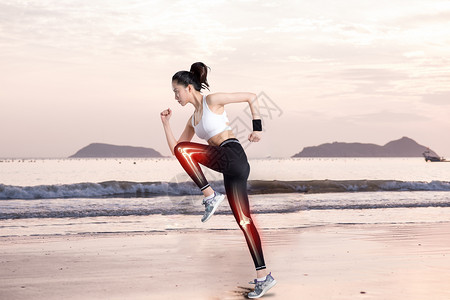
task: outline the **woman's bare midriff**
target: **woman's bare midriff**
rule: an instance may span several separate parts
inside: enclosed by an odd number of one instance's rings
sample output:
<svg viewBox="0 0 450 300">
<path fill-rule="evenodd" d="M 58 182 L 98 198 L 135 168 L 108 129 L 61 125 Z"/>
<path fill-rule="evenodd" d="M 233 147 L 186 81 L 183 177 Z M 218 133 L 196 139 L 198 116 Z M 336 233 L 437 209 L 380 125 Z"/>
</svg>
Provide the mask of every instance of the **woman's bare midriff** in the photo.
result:
<svg viewBox="0 0 450 300">
<path fill-rule="evenodd" d="M 224 141 L 230 138 L 235 138 L 234 134 L 233 134 L 232 130 L 226 130 L 212 137 L 207 141 L 209 145 L 214 146 L 218 146 Z"/>
</svg>

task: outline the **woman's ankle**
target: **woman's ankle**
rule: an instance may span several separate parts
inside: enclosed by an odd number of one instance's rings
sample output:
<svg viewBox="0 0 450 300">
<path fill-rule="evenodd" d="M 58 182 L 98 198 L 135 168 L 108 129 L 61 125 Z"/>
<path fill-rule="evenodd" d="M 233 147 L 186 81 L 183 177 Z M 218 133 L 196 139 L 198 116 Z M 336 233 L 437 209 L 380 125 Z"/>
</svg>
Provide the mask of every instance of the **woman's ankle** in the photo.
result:
<svg viewBox="0 0 450 300">
<path fill-rule="evenodd" d="M 261 269 L 263 270 L 257 270 L 256 273 L 256 277 L 259 278 L 263 278 L 267 276 L 270 272 L 266 269 Z"/>
<path fill-rule="evenodd" d="M 206 197 L 210 196 L 214 194 L 214 190 L 209 186 L 209 187 L 205 189 L 202 191 L 204 196 Z"/>
</svg>

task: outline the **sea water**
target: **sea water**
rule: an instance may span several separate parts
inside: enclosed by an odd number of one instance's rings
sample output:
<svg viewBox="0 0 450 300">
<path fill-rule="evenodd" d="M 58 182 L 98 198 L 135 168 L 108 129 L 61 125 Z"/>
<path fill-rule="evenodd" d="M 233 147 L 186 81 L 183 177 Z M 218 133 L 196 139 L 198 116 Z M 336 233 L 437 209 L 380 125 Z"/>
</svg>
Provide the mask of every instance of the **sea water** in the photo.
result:
<svg viewBox="0 0 450 300">
<path fill-rule="evenodd" d="M 201 228 L 202 223 L 197 224 L 190 221 L 201 217 L 205 208 L 200 204 L 203 196 L 175 158 L 121 159 L 4 159 L 0 160 L 0 236 L 28 234 L 39 234 L 38 226 L 52 224 L 59 229 L 50 233 L 78 233 L 85 230 L 77 231 L 75 224 L 95 224 L 89 232 L 102 232 L 112 224 L 121 223 L 122 230 L 137 231 L 167 230 L 181 228 Z M 315 225 L 329 223 L 426 222 L 450 222 L 450 163 L 427 163 L 420 158 L 271 158 L 267 159 L 248 159 L 251 167 L 248 188 L 251 209 L 256 218 L 276 218 L 276 222 L 267 221 L 264 228 L 278 228 Z M 223 204 L 216 213 L 218 218 L 231 221 L 212 223 L 209 228 L 236 228 L 229 206 Z M 201 166 L 212 187 L 225 194 L 222 174 Z M 133 221 L 129 218 L 123 223 L 125 217 L 134 217 Z"/>
</svg>

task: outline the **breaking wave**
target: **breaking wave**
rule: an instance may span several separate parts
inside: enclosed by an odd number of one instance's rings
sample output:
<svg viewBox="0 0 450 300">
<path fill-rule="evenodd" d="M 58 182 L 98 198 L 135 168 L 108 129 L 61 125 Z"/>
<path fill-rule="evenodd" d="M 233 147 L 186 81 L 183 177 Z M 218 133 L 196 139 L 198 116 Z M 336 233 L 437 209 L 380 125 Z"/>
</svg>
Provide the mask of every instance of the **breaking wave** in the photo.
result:
<svg viewBox="0 0 450 300">
<path fill-rule="evenodd" d="M 0 200 L 23 199 L 23 200 L 69 198 L 99 198 L 112 197 L 135 198 L 147 198 L 168 195 L 187 195 L 202 194 L 193 182 L 140 182 L 118 181 L 107 181 L 98 183 L 87 182 L 83 183 L 28 186 L 16 186 L 0 184 Z M 249 180 L 248 185 L 248 194 L 306 193 L 330 193 L 353 192 L 396 191 L 450 191 L 450 181 L 433 181 L 429 182 L 415 181 L 380 180 L 323 180 L 301 181 L 255 180 Z M 210 182 L 213 188 L 225 194 L 222 181 Z"/>
</svg>

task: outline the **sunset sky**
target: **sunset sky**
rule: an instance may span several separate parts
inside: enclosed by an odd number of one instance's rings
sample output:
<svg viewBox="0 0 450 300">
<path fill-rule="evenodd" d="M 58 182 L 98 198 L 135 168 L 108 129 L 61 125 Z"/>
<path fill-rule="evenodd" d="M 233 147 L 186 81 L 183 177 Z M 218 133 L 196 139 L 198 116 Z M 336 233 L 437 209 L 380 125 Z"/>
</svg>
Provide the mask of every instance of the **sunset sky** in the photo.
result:
<svg viewBox="0 0 450 300">
<path fill-rule="evenodd" d="M 171 75 L 180 70 L 188 70 L 192 62 L 201 61 L 211 67 L 209 78 L 212 92 L 231 92 L 246 91 L 261 94 L 268 107 L 262 108 L 264 131 L 261 142 L 248 145 L 246 149 L 249 158 L 266 157 L 288 157 L 308 146 L 337 141 L 383 144 L 407 136 L 445 156 L 450 157 L 450 1 L 419 0 L 279 1 L 193 1 L 81 0 L 77 1 L 49 0 L 36 1 L 0 0 L 0 122 L 1 138 L 0 157 L 66 157 L 92 142 L 151 147 L 165 155 L 170 155 L 158 113 L 169 107 L 174 111 L 170 123 L 177 139 L 195 108 L 190 105 L 182 107 L 175 101 L 171 86 Z M 230 122 L 252 125 L 244 103 L 225 106 Z M 196 136 L 192 141 L 207 143 Z M 247 132 L 238 139 L 246 140 Z"/>
</svg>

